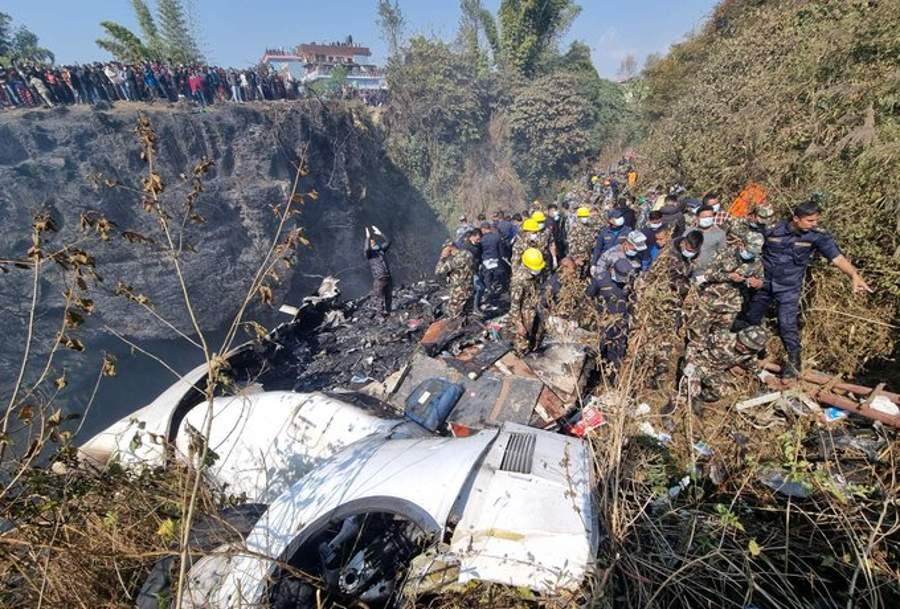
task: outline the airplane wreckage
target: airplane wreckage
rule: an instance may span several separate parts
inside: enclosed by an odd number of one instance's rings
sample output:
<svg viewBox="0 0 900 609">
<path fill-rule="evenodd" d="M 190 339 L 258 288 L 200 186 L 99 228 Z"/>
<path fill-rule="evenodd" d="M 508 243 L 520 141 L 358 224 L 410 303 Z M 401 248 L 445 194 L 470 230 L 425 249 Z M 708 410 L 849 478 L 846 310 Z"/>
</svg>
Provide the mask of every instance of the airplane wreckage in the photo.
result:
<svg viewBox="0 0 900 609">
<path fill-rule="evenodd" d="M 588 351 L 581 345 L 551 341 L 543 351 L 520 358 L 511 353 L 511 343 L 502 339 L 499 320 L 446 320 L 437 315 L 443 299 L 436 283 L 424 282 L 395 291 L 395 314 L 385 320 L 366 307 L 366 298 L 340 303 L 336 280 L 329 278 L 298 307 L 282 307 L 294 317 L 257 342 L 248 343 L 227 354 L 229 393 L 205 400 L 206 365 L 194 369 L 145 407 L 88 440 L 79 450 L 82 458 L 101 464 L 116 462 L 125 467 L 160 466 L 175 462 L 198 465 L 199 455 L 215 456 L 205 464 L 209 482 L 227 495 L 241 497 L 245 502 L 223 513 L 227 535 L 197 523 L 186 592 L 182 608 L 317 607 L 323 597 L 345 606 L 394 607 L 404 599 L 448 591 L 472 581 L 496 582 L 574 604 L 593 573 L 601 533 L 594 505 L 593 463 L 585 433 L 604 424 L 602 412 L 586 396 L 591 369 Z M 850 385 L 842 407 L 898 427 L 897 395 Z M 138 599 L 138 609 L 154 609 L 170 591 L 174 556 L 157 562 Z M 742 404 L 746 409 L 780 397 L 777 391 Z M 829 381 L 817 395 L 822 399 L 836 390 Z M 778 382 L 770 375 L 761 378 L 777 390 Z"/>
<path fill-rule="evenodd" d="M 591 575 L 600 537 L 593 502 L 593 466 L 588 442 L 579 436 L 593 423 L 586 418 L 565 424 L 570 433 L 551 432 L 566 413 L 565 404 L 575 404 L 586 377 L 587 351 L 573 345 L 553 345 L 541 356 L 517 358 L 491 323 L 430 322 L 442 301 L 436 284 L 424 283 L 398 291 L 397 312 L 387 320 L 370 314 L 358 302 L 338 303 L 337 280 L 325 279 L 317 294 L 289 311 L 294 316 L 259 342 L 245 344 L 227 354 L 230 393 L 205 400 L 206 364 L 192 370 L 145 407 L 94 436 L 79 448 L 80 457 L 99 464 L 115 462 L 125 467 L 160 466 L 179 461 L 196 465 L 202 442 L 215 457 L 205 470 L 212 485 L 247 502 L 222 516 L 239 535 L 207 535 L 205 556 L 193 558 L 183 607 L 316 607 L 316 585 L 339 603 L 390 606 L 402 598 L 444 591 L 477 580 L 524 588 L 550 597 L 573 598 Z M 137 607 L 155 608 L 171 586 L 172 557 L 159 562 L 141 592 Z M 383 382 L 372 377 L 391 370 Z"/>
</svg>

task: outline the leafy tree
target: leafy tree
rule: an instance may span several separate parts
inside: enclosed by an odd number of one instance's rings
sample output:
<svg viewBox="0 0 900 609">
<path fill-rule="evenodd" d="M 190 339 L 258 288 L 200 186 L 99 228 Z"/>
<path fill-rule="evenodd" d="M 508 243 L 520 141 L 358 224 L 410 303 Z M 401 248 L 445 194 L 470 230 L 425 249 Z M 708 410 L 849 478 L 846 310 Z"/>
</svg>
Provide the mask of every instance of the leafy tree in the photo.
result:
<svg viewBox="0 0 900 609">
<path fill-rule="evenodd" d="M 44 64 L 52 64 L 55 60 L 54 54 L 46 48 L 40 46 L 38 36 L 23 26 L 17 29 L 12 39 L 11 48 L 10 59 L 14 61 Z"/>
<path fill-rule="evenodd" d="M 162 57 L 164 50 L 164 44 L 160 37 L 158 29 L 154 18 L 149 8 L 144 0 L 132 0 L 132 4 L 142 33 L 145 47 L 153 57 Z"/>
<path fill-rule="evenodd" d="M 592 136 L 595 112 L 590 100 L 579 91 L 578 76 L 568 73 L 546 75 L 518 88 L 507 112 L 515 166 L 520 175 L 529 179 L 534 189 L 548 188 L 553 180 L 564 177 L 571 166 L 595 148 Z"/>
<path fill-rule="evenodd" d="M 151 52 L 135 34 L 125 27 L 117 23 L 109 21 L 104 21 L 100 24 L 106 32 L 109 38 L 97 39 L 96 42 L 99 47 L 109 52 L 118 60 L 124 62 L 140 62 L 151 57 Z"/>
<path fill-rule="evenodd" d="M 389 147 L 394 159 L 410 173 L 414 185 L 422 190 L 444 210 L 450 205 L 449 196 L 454 191 L 470 146 L 485 138 L 490 114 L 484 82 L 478 78 L 474 68 L 463 54 L 457 53 L 445 42 L 420 37 L 412 38 L 408 47 L 388 68 L 387 79 L 391 92 L 391 104 L 385 120 L 391 134 Z"/>
<path fill-rule="evenodd" d="M 405 25 L 405 20 L 399 6 L 399 0 L 378 0 L 378 25 L 381 30 L 383 40 L 388 44 L 389 52 L 392 57 L 397 55 L 400 49 Z"/>
<path fill-rule="evenodd" d="M 627 80 L 637 75 L 638 71 L 638 64 L 637 60 L 633 54 L 629 53 L 621 61 L 618 69 L 617 74 L 622 80 Z"/>
<path fill-rule="evenodd" d="M 203 58 L 196 41 L 190 30 L 181 0 L 158 0 L 157 7 L 157 16 L 164 43 L 165 55 L 168 60 L 175 63 L 194 63 L 201 62 Z"/>
<path fill-rule="evenodd" d="M 535 75 L 540 61 L 545 52 L 552 49 L 577 15 L 581 9 L 571 0 L 502 0 L 499 11 L 500 33 L 499 40 L 503 61 L 506 67 L 529 78 Z"/>
<path fill-rule="evenodd" d="M 469 63 L 476 67 L 479 74 L 485 74 L 489 69 L 490 60 L 486 49 L 482 48 L 481 39 L 485 13 L 492 24 L 493 18 L 489 11 L 483 8 L 480 0 L 460 0 L 461 15 L 458 36 L 458 41 L 466 56 Z M 488 45 L 492 44 L 488 40 Z M 493 35 L 496 36 L 496 30 Z"/>
</svg>

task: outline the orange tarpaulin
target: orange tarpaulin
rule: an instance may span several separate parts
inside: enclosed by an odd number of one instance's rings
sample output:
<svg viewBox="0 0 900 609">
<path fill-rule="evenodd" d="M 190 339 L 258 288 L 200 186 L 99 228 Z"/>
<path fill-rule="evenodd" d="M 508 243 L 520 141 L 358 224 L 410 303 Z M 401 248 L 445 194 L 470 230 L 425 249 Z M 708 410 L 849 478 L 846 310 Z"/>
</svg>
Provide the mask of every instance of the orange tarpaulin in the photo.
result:
<svg viewBox="0 0 900 609">
<path fill-rule="evenodd" d="M 754 206 L 759 204 L 765 201 L 767 197 L 767 189 L 758 183 L 750 182 L 735 199 L 731 204 L 728 210 L 731 215 L 735 217 L 746 217 Z"/>
</svg>

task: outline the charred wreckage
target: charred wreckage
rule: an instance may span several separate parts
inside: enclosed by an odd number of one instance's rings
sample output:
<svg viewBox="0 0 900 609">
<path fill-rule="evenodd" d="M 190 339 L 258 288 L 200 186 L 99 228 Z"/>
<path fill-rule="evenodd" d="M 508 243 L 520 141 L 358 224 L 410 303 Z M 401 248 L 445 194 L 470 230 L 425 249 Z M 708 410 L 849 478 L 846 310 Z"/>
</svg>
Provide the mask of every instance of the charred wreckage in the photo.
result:
<svg viewBox="0 0 900 609">
<path fill-rule="evenodd" d="M 298 307 L 283 308 L 294 316 L 261 340 L 248 343 L 227 354 L 229 391 L 205 400 L 206 364 L 192 370 L 145 407 L 86 441 L 79 450 L 82 459 L 136 468 L 180 462 L 198 464 L 198 442 L 207 446 L 205 470 L 212 486 L 243 502 L 221 514 L 228 534 L 197 523 L 191 545 L 204 551 L 193 556 L 182 607 L 314 607 L 324 597 L 345 606 L 394 606 L 405 599 L 449 591 L 473 581 L 497 583 L 572 602 L 591 578 L 600 536 L 594 504 L 593 464 L 585 432 L 598 422 L 585 413 L 567 420 L 567 408 L 577 403 L 586 383 L 588 353 L 578 345 L 552 344 L 541 353 L 518 359 L 494 322 L 437 320 L 442 298 L 437 284 L 424 282 L 398 290 L 396 311 L 389 319 L 378 316 L 362 300 L 340 302 L 337 281 L 330 278 Z M 173 557 L 158 562 L 137 599 L 140 609 L 154 607 L 170 592 Z"/>
</svg>

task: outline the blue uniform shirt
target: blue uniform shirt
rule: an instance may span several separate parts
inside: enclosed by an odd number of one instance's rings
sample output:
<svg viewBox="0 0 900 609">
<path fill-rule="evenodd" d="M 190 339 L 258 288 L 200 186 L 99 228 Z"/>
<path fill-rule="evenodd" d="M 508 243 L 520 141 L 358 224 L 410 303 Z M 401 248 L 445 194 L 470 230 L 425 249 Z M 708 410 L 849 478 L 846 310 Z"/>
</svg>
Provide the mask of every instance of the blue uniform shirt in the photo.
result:
<svg viewBox="0 0 900 609">
<path fill-rule="evenodd" d="M 606 251 L 625 240 L 628 234 L 633 229 L 626 224 L 620 227 L 613 227 L 608 225 L 601 230 L 596 238 L 592 254 L 591 265 L 596 264 L 597 259 Z"/>
<path fill-rule="evenodd" d="M 831 261 L 842 253 L 833 238 L 827 231 L 818 228 L 802 232 L 791 226 L 790 220 L 783 220 L 763 232 L 765 239 L 763 251 L 763 262 L 766 279 L 784 287 L 800 287 L 807 267 L 811 260 L 812 255 L 816 250 Z"/>
</svg>

